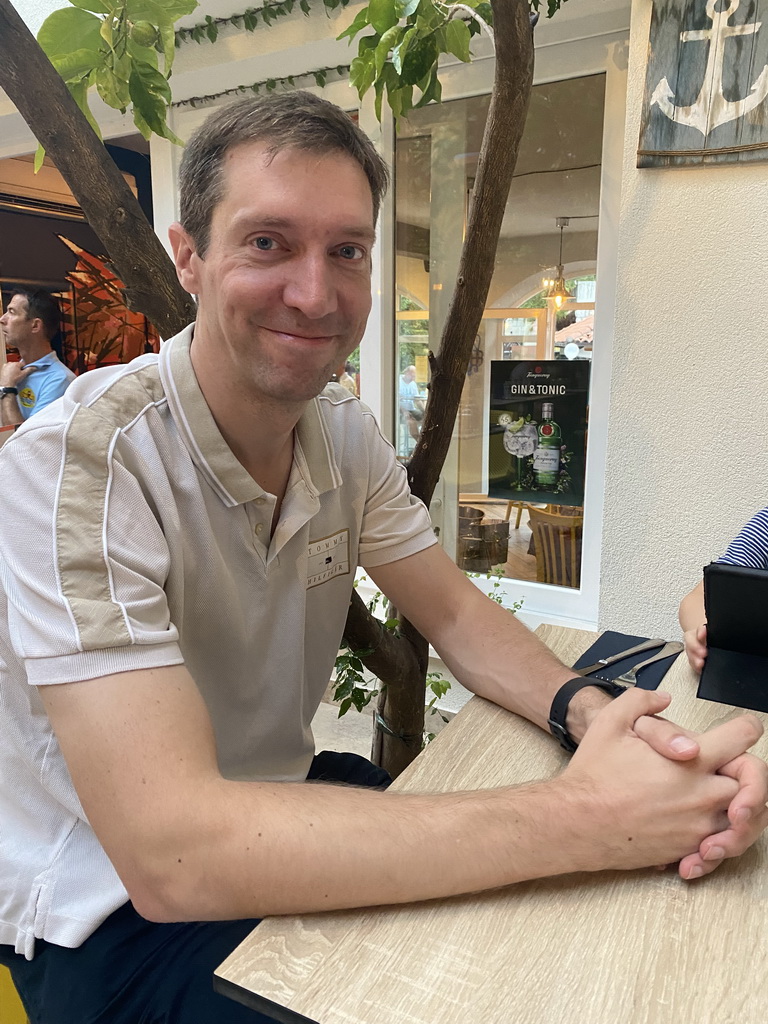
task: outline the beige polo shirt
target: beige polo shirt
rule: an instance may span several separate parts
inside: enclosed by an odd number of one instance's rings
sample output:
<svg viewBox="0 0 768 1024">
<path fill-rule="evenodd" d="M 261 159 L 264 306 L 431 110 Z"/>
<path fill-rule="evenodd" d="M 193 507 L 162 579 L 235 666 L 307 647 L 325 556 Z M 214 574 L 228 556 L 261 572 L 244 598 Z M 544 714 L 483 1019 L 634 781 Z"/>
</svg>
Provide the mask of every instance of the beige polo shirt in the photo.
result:
<svg viewBox="0 0 768 1024">
<path fill-rule="evenodd" d="M 61 399 L 31 419 L 0 452 L 0 479 L 6 480 L 0 504 L 0 940 L 31 956 L 35 937 L 76 947 L 128 896 L 86 821 L 35 687 L 184 662 L 205 699 L 214 726 L 221 772 L 232 779 L 297 780 L 304 778 L 313 754 L 311 721 L 330 677 L 342 632 L 356 566 L 375 567 L 413 554 L 436 542 L 424 506 L 410 495 L 405 473 L 369 411 L 346 390 L 334 384 L 308 405 L 297 427 L 293 465 L 277 528 L 269 535 L 276 500 L 248 475 L 222 438 L 199 389 L 190 360 L 191 327 L 164 345 L 160 354 L 80 376 Z"/>
</svg>

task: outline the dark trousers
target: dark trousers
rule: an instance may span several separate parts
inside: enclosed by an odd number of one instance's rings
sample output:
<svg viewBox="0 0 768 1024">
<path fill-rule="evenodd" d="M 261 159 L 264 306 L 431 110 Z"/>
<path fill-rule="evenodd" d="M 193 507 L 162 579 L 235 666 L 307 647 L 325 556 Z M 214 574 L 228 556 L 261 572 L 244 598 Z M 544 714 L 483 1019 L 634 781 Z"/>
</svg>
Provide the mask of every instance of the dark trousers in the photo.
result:
<svg viewBox="0 0 768 1024">
<path fill-rule="evenodd" d="M 259 920 L 157 924 L 145 921 L 129 902 L 116 911 L 78 948 L 72 949 L 37 940 L 34 960 L 27 961 L 8 946 L 0 945 L 0 963 L 7 965 L 32 1024 L 274 1024 L 273 1020 L 212 991 L 212 972 L 252 930 Z M 342 783 L 384 789 L 391 781 L 386 772 L 358 755 L 324 751 L 314 758 L 307 779 Z"/>
</svg>

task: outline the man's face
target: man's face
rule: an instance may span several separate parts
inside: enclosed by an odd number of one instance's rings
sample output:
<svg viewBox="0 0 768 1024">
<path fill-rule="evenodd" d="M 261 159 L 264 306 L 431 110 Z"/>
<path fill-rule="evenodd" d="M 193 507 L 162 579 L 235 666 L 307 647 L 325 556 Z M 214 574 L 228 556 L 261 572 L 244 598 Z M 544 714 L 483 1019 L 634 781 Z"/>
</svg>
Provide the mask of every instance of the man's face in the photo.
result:
<svg viewBox="0 0 768 1024">
<path fill-rule="evenodd" d="M 359 343 L 370 311 L 370 268 L 374 233 L 371 190 L 362 168 L 347 154 L 336 152 L 322 154 L 286 149 L 269 159 L 265 143 L 247 143 L 227 153 L 224 168 L 225 196 L 213 211 L 209 247 L 203 260 L 193 251 L 185 266 L 176 245 L 177 262 L 183 286 L 198 296 L 199 305 L 193 345 L 215 346 L 216 357 L 235 388 L 247 390 L 253 396 L 281 402 L 305 402 L 318 394 Z"/>
<path fill-rule="evenodd" d="M 0 326 L 3 332 L 4 342 L 7 347 L 18 348 L 19 344 L 23 345 L 31 335 L 33 322 L 29 317 L 28 301 L 23 295 L 15 295 L 10 302 L 5 312 L 0 319 Z"/>
</svg>

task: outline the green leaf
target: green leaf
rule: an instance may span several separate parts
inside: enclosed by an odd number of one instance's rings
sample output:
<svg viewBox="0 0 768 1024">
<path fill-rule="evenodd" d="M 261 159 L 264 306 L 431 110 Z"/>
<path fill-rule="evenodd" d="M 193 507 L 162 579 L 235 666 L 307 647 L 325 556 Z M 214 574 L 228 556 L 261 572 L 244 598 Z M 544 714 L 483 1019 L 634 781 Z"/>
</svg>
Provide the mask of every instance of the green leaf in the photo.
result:
<svg viewBox="0 0 768 1024">
<path fill-rule="evenodd" d="M 308 16 L 310 13 L 310 5 L 308 0 L 300 0 L 300 8 L 304 14 Z"/>
<path fill-rule="evenodd" d="M 373 53 L 365 53 L 367 54 L 355 57 L 350 64 L 349 69 L 349 83 L 353 89 L 357 89 L 357 95 L 362 99 L 374 83 L 376 76 L 376 69 L 374 66 L 374 57 Z"/>
<path fill-rule="evenodd" d="M 139 131 L 146 141 L 150 140 L 153 132 L 144 119 L 136 106 L 134 106 L 132 111 L 134 122 Z"/>
<path fill-rule="evenodd" d="M 162 22 L 169 22 L 173 23 L 183 16 L 193 13 L 198 6 L 198 0 L 126 0 L 125 9 L 128 20 L 133 21 L 148 20 L 159 27 Z"/>
<path fill-rule="evenodd" d="M 154 48 L 141 46 L 129 37 L 127 43 L 127 53 L 130 60 L 138 60 L 150 64 L 156 68 L 158 65 L 158 54 Z M 126 77 L 127 78 L 130 72 L 130 66 Z"/>
<path fill-rule="evenodd" d="M 409 0 L 401 5 L 400 13 L 401 17 L 409 17 L 417 11 L 420 1 L 421 0 Z"/>
<path fill-rule="evenodd" d="M 37 35 L 38 42 L 49 58 L 72 53 L 77 50 L 99 51 L 101 47 L 101 38 L 100 33 L 102 21 L 94 15 L 77 8 L 64 8 L 53 12 L 44 22 Z"/>
<path fill-rule="evenodd" d="M 154 67 L 141 61 L 134 61 L 131 72 L 131 78 L 137 77 L 146 89 L 154 98 L 169 104 L 172 99 L 171 89 L 165 77 Z"/>
<path fill-rule="evenodd" d="M 154 133 L 179 145 L 184 145 L 166 123 L 166 109 L 171 97 L 170 88 L 163 75 L 149 65 L 137 61 L 133 66 L 129 81 L 130 98 L 144 122 Z"/>
<path fill-rule="evenodd" d="M 110 67 L 102 66 L 96 70 L 93 77 L 98 93 L 104 102 L 111 107 L 124 112 L 130 100 L 130 95 L 127 81 L 123 81 L 116 76 Z"/>
<path fill-rule="evenodd" d="M 67 82 L 77 80 L 89 74 L 102 61 L 102 55 L 96 51 L 83 49 L 79 49 L 68 54 L 64 54 L 51 58 L 51 62 L 63 79 Z"/>
<path fill-rule="evenodd" d="M 469 49 L 470 41 L 470 34 L 468 26 L 461 20 L 454 18 L 447 23 L 444 27 L 444 34 L 446 49 L 463 62 L 469 62 L 471 58 Z"/>
<path fill-rule="evenodd" d="M 74 7 L 99 14 L 106 14 L 111 12 L 114 8 L 107 5 L 99 0 L 68 0 Z"/>
<path fill-rule="evenodd" d="M 102 136 L 100 128 L 92 114 L 88 105 L 87 98 L 88 83 L 87 79 L 81 79 L 80 81 L 67 83 L 67 86 L 71 95 L 86 118 L 99 139 L 101 140 Z"/>
<path fill-rule="evenodd" d="M 394 67 L 398 74 L 402 74 L 402 62 L 407 53 L 410 44 L 417 35 L 417 30 L 414 27 L 407 29 L 400 42 L 393 48 L 392 61 Z"/>
<path fill-rule="evenodd" d="M 347 698 L 342 701 L 339 707 L 338 718 L 342 717 L 348 711 L 352 704 L 352 698 Z"/>
<path fill-rule="evenodd" d="M 348 37 L 351 41 L 362 29 L 369 25 L 368 7 L 365 7 L 360 10 L 348 28 L 337 36 L 337 40 L 341 40 Z"/>
<path fill-rule="evenodd" d="M 377 76 L 381 74 L 389 53 L 393 46 L 396 46 L 405 30 L 398 25 L 394 25 L 383 33 L 375 52 L 375 70 Z"/>
<path fill-rule="evenodd" d="M 398 20 L 398 16 L 395 4 L 395 0 L 372 0 L 368 8 L 370 24 L 381 34 L 385 33 L 388 29 L 397 24 Z"/>
<path fill-rule="evenodd" d="M 45 156 L 45 151 L 42 145 L 38 145 L 35 155 L 33 169 L 34 173 L 37 174 L 42 166 Z"/>
<path fill-rule="evenodd" d="M 103 19 L 100 23 L 100 36 L 106 43 L 110 50 L 112 50 L 114 45 L 113 32 L 113 21 L 111 17 Z"/>
<path fill-rule="evenodd" d="M 410 45 L 407 53 L 402 62 L 401 85 L 416 85 L 421 89 L 421 82 L 430 75 L 436 64 L 439 52 L 436 40 L 433 33 L 416 40 Z"/>
<path fill-rule="evenodd" d="M 431 0 L 420 0 L 417 9 L 417 17 L 416 22 L 418 27 L 423 31 L 432 30 L 441 25 L 445 22 L 445 15 L 443 10 L 439 10 Z"/>
</svg>

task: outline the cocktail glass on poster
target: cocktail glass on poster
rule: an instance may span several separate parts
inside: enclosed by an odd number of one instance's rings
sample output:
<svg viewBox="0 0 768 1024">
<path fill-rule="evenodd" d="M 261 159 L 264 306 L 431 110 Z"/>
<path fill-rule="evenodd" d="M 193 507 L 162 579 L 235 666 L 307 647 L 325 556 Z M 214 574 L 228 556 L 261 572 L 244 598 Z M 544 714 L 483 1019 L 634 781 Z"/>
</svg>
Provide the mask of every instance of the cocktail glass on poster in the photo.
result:
<svg viewBox="0 0 768 1024">
<path fill-rule="evenodd" d="M 489 415 L 488 475 L 489 496 L 549 504 L 582 505 L 583 501 L 590 365 L 588 361 L 549 360 L 545 361 L 494 361 L 491 365 L 491 389 Z"/>
</svg>

